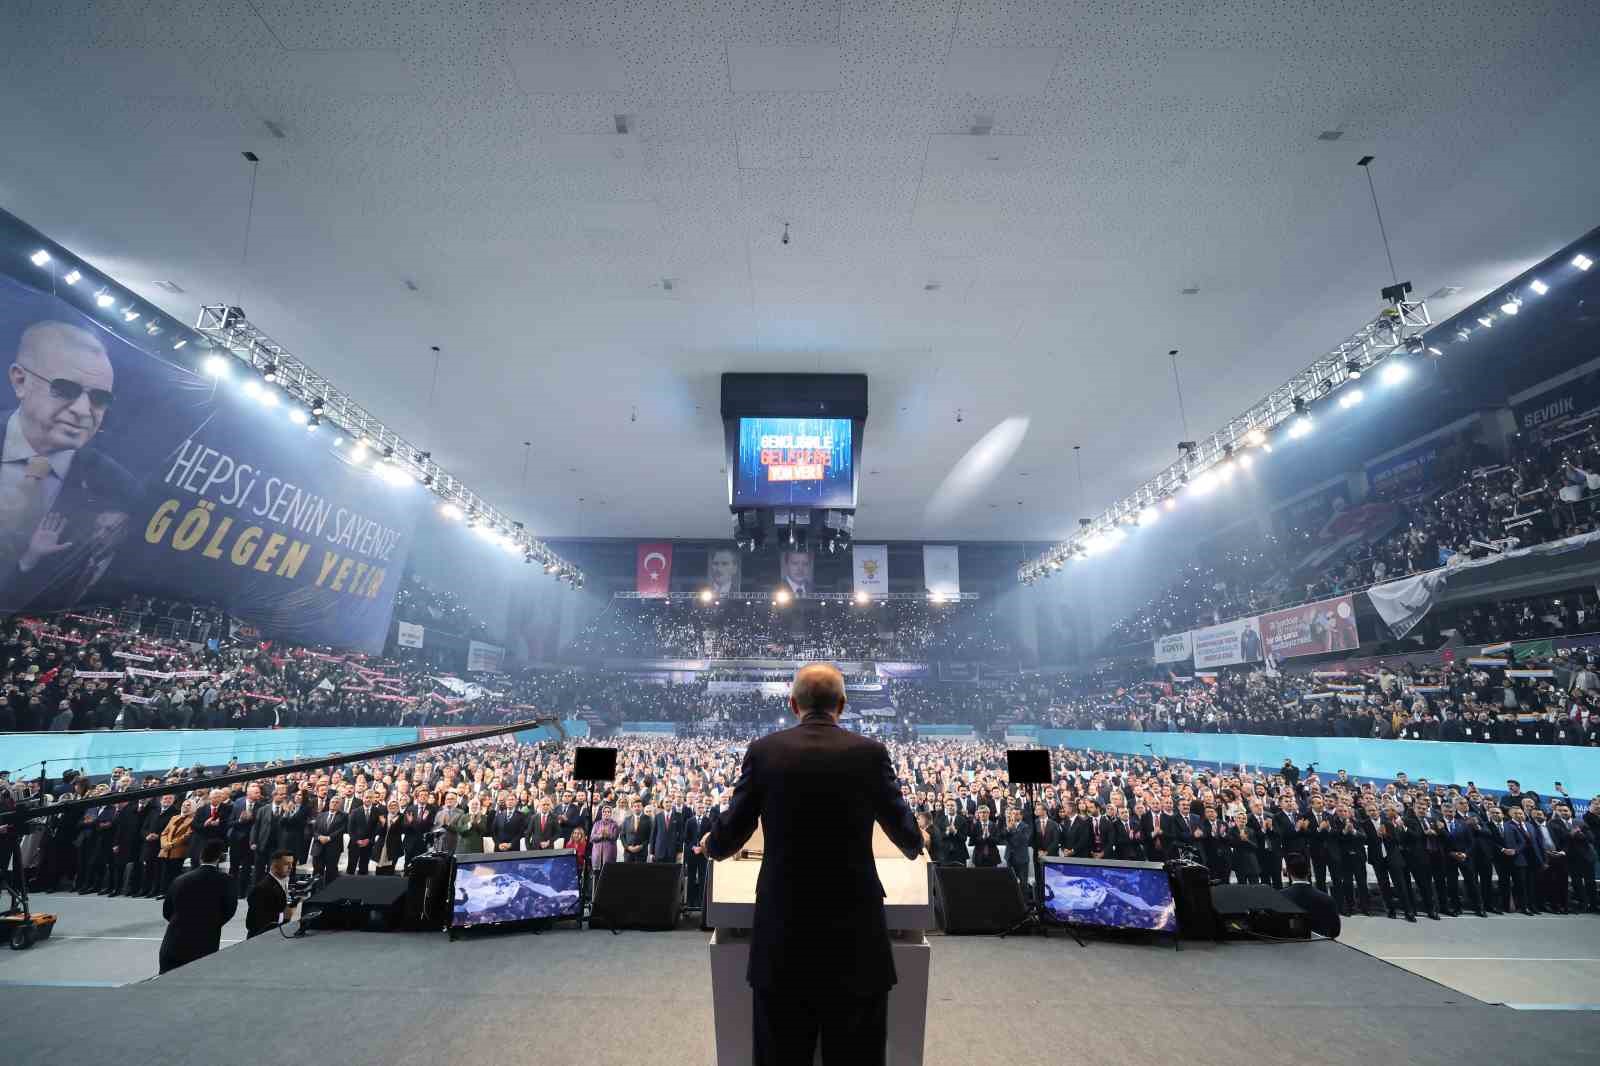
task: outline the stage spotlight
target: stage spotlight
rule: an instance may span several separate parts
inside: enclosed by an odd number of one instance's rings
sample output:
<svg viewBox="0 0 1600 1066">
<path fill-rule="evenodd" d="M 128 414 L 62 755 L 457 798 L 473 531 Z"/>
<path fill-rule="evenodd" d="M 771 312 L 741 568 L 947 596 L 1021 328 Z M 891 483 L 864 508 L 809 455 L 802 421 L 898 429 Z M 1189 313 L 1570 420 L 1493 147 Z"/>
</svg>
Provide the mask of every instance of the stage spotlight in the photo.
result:
<svg viewBox="0 0 1600 1066">
<path fill-rule="evenodd" d="M 123 310 L 123 316 L 126 323 L 132 323 L 141 317 L 139 312 L 130 307 Z"/>
<path fill-rule="evenodd" d="M 173 348 L 175 350 L 180 350 L 185 347 L 188 343 L 186 339 L 181 339 L 174 343 Z"/>
<path fill-rule="evenodd" d="M 1159 520 L 1160 512 L 1154 505 L 1150 505 L 1143 508 L 1139 514 L 1138 519 L 1140 526 L 1146 526 L 1154 524 Z"/>
<path fill-rule="evenodd" d="M 261 385 L 256 379 L 252 378 L 245 381 L 241 388 L 245 395 L 252 398 L 258 398 L 263 390 Z"/>
<path fill-rule="evenodd" d="M 103 288 L 95 296 L 97 306 L 104 308 L 112 306 L 115 301 L 115 297 L 107 290 Z"/>
<path fill-rule="evenodd" d="M 869 605 L 871 601 L 869 595 L 863 591 L 857 591 L 854 596 L 854 602 L 859 605 L 864 606 Z"/>
<path fill-rule="evenodd" d="M 1407 380 L 1410 375 L 1410 368 L 1401 360 L 1391 360 L 1384 368 L 1381 374 L 1381 382 L 1386 386 L 1395 386 Z"/>
<path fill-rule="evenodd" d="M 51 261 L 51 257 L 47 250 L 41 249 L 33 253 L 30 257 L 30 261 L 36 266 L 43 267 Z"/>
<path fill-rule="evenodd" d="M 792 597 L 790 591 L 786 588 L 781 588 L 775 592 L 773 599 L 775 603 L 780 606 L 787 605 L 790 601 Z"/>
<path fill-rule="evenodd" d="M 1253 428 L 1246 433 L 1243 439 L 1246 445 L 1253 447 L 1261 446 L 1267 442 L 1267 436 L 1265 431 L 1259 428 Z"/>
<path fill-rule="evenodd" d="M 279 397 L 277 390 L 270 388 L 263 388 L 259 394 L 258 398 L 263 405 L 270 408 L 278 405 Z"/>
<path fill-rule="evenodd" d="M 1586 255 L 1580 253 L 1573 258 L 1572 264 L 1582 271 L 1587 271 L 1593 265 L 1593 261 Z"/>
<path fill-rule="evenodd" d="M 1172 511 L 1176 509 L 1177 505 L 1177 501 L 1175 497 L 1169 496 L 1163 501 L 1163 505 L 1167 511 Z"/>
<path fill-rule="evenodd" d="M 463 517 L 463 513 L 459 506 L 452 502 L 446 501 L 440 505 L 439 510 L 440 515 L 445 518 L 451 520 L 459 520 Z"/>
<path fill-rule="evenodd" d="M 1288 431 L 1289 439 L 1299 439 L 1309 434 L 1313 428 L 1313 424 L 1309 416 L 1299 416 L 1293 420 Z"/>
<path fill-rule="evenodd" d="M 1484 328 L 1492 328 L 1494 321 L 1494 317 L 1491 315 L 1479 317 L 1477 321 Z"/>
<path fill-rule="evenodd" d="M 75 269 L 62 276 L 62 281 L 69 285 L 75 285 L 82 277 L 81 272 Z"/>
<path fill-rule="evenodd" d="M 1356 360 L 1349 360 L 1346 364 L 1346 369 L 1348 378 L 1353 381 L 1359 381 L 1363 372 L 1360 362 Z"/>
<path fill-rule="evenodd" d="M 1358 388 L 1354 388 L 1343 391 L 1340 396 L 1339 404 L 1342 409 L 1349 409 L 1361 403 L 1364 398 L 1364 393 Z"/>
<path fill-rule="evenodd" d="M 1521 305 L 1521 300 L 1513 294 L 1507 294 L 1505 300 L 1500 306 L 1501 312 L 1507 315 L 1515 315 L 1519 312 Z"/>
<path fill-rule="evenodd" d="M 401 466 L 397 464 L 381 464 L 378 469 L 380 479 L 392 486 L 400 486 L 408 484 L 412 481 L 410 474 Z M 501 544 L 509 550 L 515 550 L 515 545 L 508 538 L 504 538 Z"/>
<path fill-rule="evenodd" d="M 1548 285 L 1535 277 L 1530 283 L 1529 288 L 1537 295 L 1545 295 L 1549 289 Z"/>
<path fill-rule="evenodd" d="M 268 363 L 263 370 L 262 377 L 265 382 L 269 383 L 274 383 L 277 379 L 277 369 L 274 363 Z"/>
<path fill-rule="evenodd" d="M 321 420 L 315 416 L 311 416 L 306 423 L 306 432 L 313 433 L 317 432 L 321 424 Z"/>
<path fill-rule="evenodd" d="M 549 562 L 545 564 L 544 570 L 547 574 L 555 572 L 558 568 L 554 562 Z"/>
<path fill-rule="evenodd" d="M 1253 466 L 1254 458 L 1248 453 L 1243 453 L 1238 456 L 1238 462 L 1241 467 L 1245 469 L 1249 469 Z"/>
<path fill-rule="evenodd" d="M 317 416 L 321 416 L 325 410 L 325 401 L 321 398 L 316 398 L 311 405 L 311 413 Z"/>
<path fill-rule="evenodd" d="M 225 357 L 218 355 L 212 355 L 207 358 L 204 364 L 204 370 L 206 374 L 216 379 L 222 379 L 229 376 L 229 366 L 228 361 Z"/>
<path fill-rule="evenodd" d="M 350 457 L 352 463 L 359 465 L 365 462 L 368 457 L 368 449 L 362 444 L 358 444 L 351 450 Z"/>
<path fill-rule="evenodd" d="M 712 591 L 709 589 L 704 589 L 699 594 L 699 599 L 701 603 L 710 603 L 714 597 Z"/>
<path fill-rule="evenodd" d="M 308 413 L 300 407 L 296 406 L 289 411 L 289 418 L 291 422 L 297 425 L 305 425 L 309 419 Z"/>
<path fill-rule="evenodd" d="M 1218 483 L 1217 474 L 1213 471 L 1207 470 L 1196 477 L 1190 484 L 1190 491 L 1197 495 L 1204 495 L 1215 489 Z"/>
</svg>

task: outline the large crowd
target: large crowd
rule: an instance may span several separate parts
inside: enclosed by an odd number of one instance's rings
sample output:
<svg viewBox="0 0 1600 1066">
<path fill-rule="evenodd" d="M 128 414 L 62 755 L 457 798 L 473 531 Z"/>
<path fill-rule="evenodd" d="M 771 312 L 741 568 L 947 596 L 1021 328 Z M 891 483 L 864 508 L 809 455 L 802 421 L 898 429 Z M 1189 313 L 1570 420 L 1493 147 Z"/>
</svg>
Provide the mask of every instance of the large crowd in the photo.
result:
<svg viewBox="0 0 1600 1066">
<path fill-rule="evenodd" d="M 1105 644 L 1109 649 L 1144 642 L 1163 634 L 1354 591 L 1442 565 L 1455 556 L 1476 558 L 1597 530 L 1596 499 L 1600 499 L 1600 421 L 1515 437 L 1508 463 L 1493 463 L 1475 441 L 1455 441 L 1440 450 L 1431 481 L 1379 489 L 1368 501 L 1393 504 L 1392 522 L 1374 527 L 1378 534 L 1326 560 L 1315 554 L 1318 528 L 1288 528 L 1280 534 L 1230 529 L 1226 547 L 1209 542 L 1148 602 L 1113 626 Z"/>
<path fill-rule="evenodd" d="M 1600 911 L 1595 893 L 1596 839 L 1600 837 L 1600 798 L 1584 803 L 1524 792 L 1514 780 L 1493 796 L 1470 783 L 1430 782 L 1400 773 L 1382 782 L 1282 768 L 1203 768 L 1161 760 L 1056 748 L 1051 781 L 1032 794 L 1007 780 L 1005 748 L 993 742 L 921 741 L 889 743 L 902 794 L 916 812 L 929 862 L 1011 868 L 1025 885 L 1035 876 L 1034 859 L 1052 855 L 1156 861 L 1187 859 L 1207 866 L 1212 881 L 1283 884 L 1285 857 L 1296 852 L 1309 859 L 1318 887 L 1331 891 L 1345 914 L 1381 912 L 1409 919 L 1468 913 Z M 99 783 L 69 772 L 52 781 L 23 842 L 24 864 L 35 890 L 155 897 L 212 840 L 226 844 L 229 872 L 242 898 L 273 854 L 288 850 L 301 868 L 325 882 L 347 874 L 400 871 L 429 850 L 471 854 L 564 846 L 575 849 L 586 872 L 617 862 L 684 862 L 687 906 L 701 905 L 706 861 L 697 843 L 727 802 L 740 770 L 744 740 L 673 737 L 627 742 L 618 753 L 616 780 L 596 789 L 572 778 L 572 746 L 563 744 L 459 746 L 329 770 L 298 771 L 290 764 L 259 783 L 135 802 L 117 796 L 139 785 L 183 782 L 204 769 L 140 775 L 121 769 Z M 50 819 L 48 805 L 72 797 L 101 801 L 81 814 Z M 21 803 L 39 802 L 21 782 Z"/>
</svg>

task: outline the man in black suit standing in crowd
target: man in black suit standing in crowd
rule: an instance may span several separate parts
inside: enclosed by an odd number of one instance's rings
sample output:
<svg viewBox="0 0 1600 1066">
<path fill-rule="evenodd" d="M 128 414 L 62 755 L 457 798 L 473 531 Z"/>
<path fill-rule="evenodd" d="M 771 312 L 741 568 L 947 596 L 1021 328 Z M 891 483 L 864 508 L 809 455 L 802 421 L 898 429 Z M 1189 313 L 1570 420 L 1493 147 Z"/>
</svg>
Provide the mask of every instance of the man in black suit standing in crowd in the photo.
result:
<svg viewBox="0 0 1600 1066">
<path fill-rule="evenodd" d="M 501 809 L 495 813 L 490 822 L 490 830 L 495 852 L 519 851 L 526 828 L 526 818 L 515 806 L 515 796 L 509 792 L 503 794 Z"/>
<path fill-rule="evenodd" d="M 757 888 L 748 977 L 753 990 L 754 1062 L 759 1066 L 812 1062 L 819 1037 L 825 1065 L 871 1066 L 885 1062 L 888 992 L 896 977 L 872 846 L 875 821 L 909 860 L 920 855 L 923 843 L 915 818 L 902 797 L 887 750 L 879 743 L 837 727 L 846 702 L 844 678 L 835 667 L 815 663 L 797 672 L 788 702 L 801 724 L 751 743 L 727 811 L 702 841 L 713 860 L 733 856 L 761 823 L 764 830 L 764 856 Z"/>
<path fill-rule="evenodd" d="M 1290 853 L 1285 860 L 1291 884 L 1281 890 L 1282 895 L 1306 912 L 1311 930 L 1319 935 L 1333 939 L 1340 935 L 1342 922 L 1339 907 L 1330 895 L 1314 887 L 1310 882 L 1311 872 L 1310 865 L 1306 857 L 1298 853 Z"/>
<path fill-rule="evenodd" d="M 1572 894 L 1572 909 L 1580 913 L 1584 911 L 1595 912 L 1600 911 L 1600 901 L 1596 901 L 1594 868 L 1596 855 L 1589 832 L 1583 822 L 1574 820 L 1569 802 L 1561 802 L 1555 805 L 1555 815 L 1548 824 L 1557 850 L 1566 853 L 1571 880 Z"/>
<path fill-rule="evenodd" d="M 1059 824 L 1048 817 L 1048 811 L 1044 804 L 1039 803 L 1034 805 L 1034 837 L 1033 846 L 1036 853 L 1041 856 L 1052 856 L 1057 854 L 1060 845 L 1061 831 Z"/>
<path fill-rule="evenodd" d="M 212 789 L 208 804 L 199 808 L 194 814 L 190 850 L 191 865 L 196 868 L 201 864 L 201 857 L 207 843 L 213 840 L 226 842 L 234 811 L 225 789 Z"/>
<path fill-rule="evenodd" d="M 529 832 L 530 846 L 533 850 L 549 850 L 554 848 L 561 834 L 560 820 L 554 812 L 552 804 L 547 797 L 539 801 L 538 810 L 534 817 L 532 827 Z"/>
<path fill-rule="evenodd" d="M 343 847 L 343 839 L 346 828 L 346 818 L 337 799 L 330 795 L 325 802 L 325 806 L 314 821 L 312 832 L 311 857 L 314 876 L 324 884 L 330 884 L 339 877 L 339 862 Z"/>
<path fill-rule="evenodd" d="M 345 875 L 368 874 L 373 841 L 372 817 L 361 797 L 352 795 L 341 801 L 346 823 L 346 832 L 349 837 L 345 870 Z"/>
<path fill-rule="evenodd" d="M 969 841 L 973 865 L 979 867 L 995 867 L 1001 864 L 999 846 L 1002 841 L 1000 832 L 993 822 L 987 806 L 979 805 L 977 809 L 976 821 L 971 823 Z"/>
<path fill-rule="evenodd" d="M 953 799 L 946 799 L 942 812 L 933 819 L 933 829 L 938 846 L 939 864 L 944 865 L 954 865 L 965 866 L 969 857 L 967 841 L 970 830 L 969 820 L 962 812 L 961 806 Z"/>
<path fill-rule="evenodd" d="M 627 862 L 648 862 L 653 820 L 652 816 L 647 814 L 641 801 L 636 798 L 632 805 L 632 814 L 624 820 L 621 833 L 621 860 Z"/>
<path fill-rule="evenodd" d="M 432 793 L 427 789 L 419 789 L 414 801 L 406 807 L 402 817 L 402 844 L 404 857 L 408 868 L 413 860 L 427 850 L 429 834 L 434 828 L 439 808 L 433 801 Z"/>
<path fill-rule="evenodd" d="M 661 863 L 675 862 L 682 845 L 683 821 L 677 812 L 664 805 L 655 812 L 652 819 L 650 844 L 648 849 L 649 861 Z"/>
<path fill-rule="evenodd" d="M 686 895 L 686 905 L 693 910 L 702 908 L 707 861 L 704 847 L 700 843 L 702 837 L 713 827 L 714 819 L 709 815 L 703 798 L 697 798 L 695 806 L 684 823 L 683 828 Z"/>
<path fill-rule="evenodd" d="M 1003 837 L 1006 848 L 1006 863 L 1025 890 L 1029 883 L 1031 866 L 1030 853 L 1033 838 L 1030 825 L 1022 820 L 1021 808 L 1013 806 L 1008 808 L 1006 814 L 1007 823 Z"/>
<path fill-rule="evenodd" d="M 159 952 L 159 973 L 163 973 L 220 950 L 221 930 L 236 912 L 238 900 L 231 878 L 217 868 L 226 849 L 226 843 L 220 839 L 209 839 L 200 854 L 200 866 L 181 875 L 173 881 L 163 902 L 163 915 L 168 923 Z"/>
<path fill-rule="evenodd" d="M 261 804 L 261 785 L 252 781 L 246 788 L 245 795 L 232 802 L 232 814 L 227 833 L 229 848 L 229 874 L 234 879 L 239 899 L 245 898 L 253 888 L 255 867 L 254 837 Z"/>
</svg>

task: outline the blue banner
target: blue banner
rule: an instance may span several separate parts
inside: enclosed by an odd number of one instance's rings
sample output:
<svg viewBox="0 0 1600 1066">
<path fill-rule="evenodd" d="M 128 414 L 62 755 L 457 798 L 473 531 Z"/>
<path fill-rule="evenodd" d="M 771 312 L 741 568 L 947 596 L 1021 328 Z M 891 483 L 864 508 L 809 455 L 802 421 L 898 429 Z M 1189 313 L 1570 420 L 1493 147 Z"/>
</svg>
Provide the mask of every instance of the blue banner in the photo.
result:
<svg viewBox="0 0 1600 1066">
<path fill-rule="evenodd" d="M 1371 491 L 1378 492 L 1396 488 L 1403 490 L 1416 489 L 1428 481 L 1439 461 L 1443 442 L 1435 440 L 1368 465 L 1366 469 Z"/>
<path fill-rule="evenodd" d="M 381 652 L 418 513 L 429 494 L 413 481 L 393 485 L 376 475 L 377 455 L 358 465 L 327 429 L 314 434 L 288 417 L 293 401 L 274 386 L 246 379 L 244 367 L 227 355 L 232 381 L 202 374 L 197 334 L 148 333 L 138 327 L 139 308 L 108 303 L 98 316 L 8 278 L 0 278 L 0 346 L 16 406 L 4 411 L 4 449 L 0 467 L 0 612 L 49 612 L 136 592 L 216 603 L 256 625 L 264 636 Z"/>
</svg>

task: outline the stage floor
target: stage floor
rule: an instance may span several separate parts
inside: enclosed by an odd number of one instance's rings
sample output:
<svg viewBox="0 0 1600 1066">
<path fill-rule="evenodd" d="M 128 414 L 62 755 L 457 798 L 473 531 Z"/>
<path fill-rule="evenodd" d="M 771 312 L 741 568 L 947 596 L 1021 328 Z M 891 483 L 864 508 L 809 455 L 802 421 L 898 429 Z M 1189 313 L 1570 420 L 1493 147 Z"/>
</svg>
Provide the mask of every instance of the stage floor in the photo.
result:
<svg viewBox="0 0 1600 1066">
<path fill-rule="evenodd" d="M 126 973 L 136 955 L 154 973 L 155 940 L 49 941 L 27 952 L 0 952 L 6 1061 L 28 1064 L 107 1057 L 123 1066 L 142 1064 L 263 1066 L 330 1049 L 358 1061 L 427 1066 L 446 1060 L 593 1066 L 712 1062 L 713 1042 L 706 936 L 700 933 L 581 932 L 564 928 L 536 936 L 524 933 L 449 941 L 441 934 L 320 933 L 297 941 L 272 935 L 244 942 L 168 975 L 121 987 L 62 987 L 101 979 L 115 955 Z M 1342 943 L 1186 945 L 1181 953 L 1162 945 L 1091 941 L 1085 949 L 1056 936 L 1007 939 L 939 937 L 933 940 L 927 1066 L 1058 1063 L 1064 1058 L 1132 1064 L 1177 1062 L 1236 1066 L 1240 1061 L 1482 1063 L 1586 1060 L 1600 1036 L 1600 1012 L 1556 1011 L 1533 1019 L 1483 1002 Z M 1600 918 L 1463 921 L 1421 925 L 1362 921 L 1355 937 L 1398 957 L 1466 951 L 1474 927 L 1548 926 L 1573 957 L 1600 953 L 1575 947 Z M 46 896 L 63 916 L 62 935 L 149 935 L 153 903 Z M 1377 943 L 1388 927 L 1419 939 Z M 1501 981 L 1520 988 L 1527 979 L 1507 970 Z M 88 927 L 138 932 L 85 934 Z M 97 965 L 84 944 L 107 956 Z"/>
</svg>

